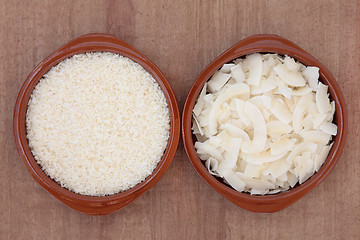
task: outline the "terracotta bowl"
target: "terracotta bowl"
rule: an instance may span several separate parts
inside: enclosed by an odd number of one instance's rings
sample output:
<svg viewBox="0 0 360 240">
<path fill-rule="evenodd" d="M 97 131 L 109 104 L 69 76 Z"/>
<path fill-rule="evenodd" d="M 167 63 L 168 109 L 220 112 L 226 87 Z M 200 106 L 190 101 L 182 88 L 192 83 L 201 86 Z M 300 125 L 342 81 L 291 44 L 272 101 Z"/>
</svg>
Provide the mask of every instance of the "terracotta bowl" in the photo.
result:
<svg viewBox="0 0 360 240">
<path fill-rule="evenodd" d="M 96 215 L 108 214 L 117 210 L 129 204 L 151 187 L 162 177 L 172 161 L 177 149 L 180 133 L 180 115 L 176 99 L 173 91 L 167 79 L 161 72 L 157 66 L 141 53 L 123 41 L 113 36 L 105 34 L 88 34 L 75 39 L 57 50 L 38 64 L 32 72 L 28 76 L 20 90 L 15 106 L 13 121 L 13 127 L 15 142 L 20 156 L 27 169 L 37 182 L 58 199 L 70 207 L 74 209 L 87 214 Z M 157 167 L 149 177 L 144 181 L 129 190 L 109 196 L 95 197 L 77 194 L 62 187 L 45 174 L 34 158 L 28 145 L 26 134 L 25 120 L 28 101 L 35 86 L 46 72 L 51 68 L 63 60 L 76 54 L 95 51 L 100 51 L 116 53 L 129 58 L 143 66 L 153 76 L 160 86 L 166 98 L 169 108 L 171 124 L 170 136 L 167 148 L 160 162 Z"/>
<path fill-rule="evenodd" d="M 309 191 L 322 182 L 334 167 L 339 158 L 345 143 L 347 128 L 347 117 L 345 101 L 338 84 L 327 68 L 311 55 L 290 41 L 276 35 L 254 35 L 239 42 L 219 56 L 206 67 L 199 75 L 188 94 L 183 110 L 182 121 L 182 136 L 186 152 L 193 166 L 199 175 L 212 187 L 218 192 L 235 204 L 249 211 L 270 213 L 278 211 L 288 206 L 305 195 Z M 338 135 L 333 139 L 334 143 L 332 149 L 320 170 L 304 183 L 284 192 L 273 195 L 256 196 L 245 193 L 238 192 L 213 176 L 208 172 L 203 163 L 199 158 L 194 147 L 195 139 L 192 133 L 191 128 L 192 110 L 199 94 L 204 84 L 222 65 L 240 57 L 253 53 L 277 53 L 283 55 L 288 55 L 308 66 L 317 66 L 320 70 L 320 81 L 329 86 L 329 91 L 331 98 L 336 104 L 336 111 L 334 121 L 338 126 Z"/>
</svg>

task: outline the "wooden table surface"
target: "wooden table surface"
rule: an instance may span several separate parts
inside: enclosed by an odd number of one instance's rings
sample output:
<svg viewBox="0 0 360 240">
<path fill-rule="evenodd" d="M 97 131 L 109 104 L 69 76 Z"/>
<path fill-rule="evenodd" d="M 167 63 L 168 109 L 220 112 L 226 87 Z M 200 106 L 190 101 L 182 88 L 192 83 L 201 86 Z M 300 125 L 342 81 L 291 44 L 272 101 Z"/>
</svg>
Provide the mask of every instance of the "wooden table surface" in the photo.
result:
<svg viewBox="0 0 360 240">
<path fill-rule="evenodd" d="M 21 1 L 1 0 L 0 5 L 0 188 L 0 239 L 219 239 L 360 239 L 360 98 L 359 90 L 360 60 L 360 1 L 327 1 L 259 1 L 184 0 L 170 1 L 161 0 L 145 1 L 74 1 Z M 349 122 L 349 131 L 346 146 L 338 164 L 323 183 L 293 205 L 279 212 L 272 214 L 251 213 L 232 204 L 206 184 L 196 173 L 188 160 L 181 142 L 171 166 L 162 179 L 151 189 L 126 208 L 106 216 L 86 216 L 67 207 L 43 189 L 27 172 L 16 151 L 12 134 L 12 112 L 19 89 L 29 72 L 43 59 L 59 47 L 76 37 L 91 32 L 110 33 L 128 42 L 157 64 L 169 80 L 175 92 L 181 110 L 188 91 L 199 73 L 210 61 L 241 39 L 257 33 L 271 33 L 280 35 L 296 43 L 324 63 L 331 71 L 340 85 L 347 102 Z"/>
</svg>

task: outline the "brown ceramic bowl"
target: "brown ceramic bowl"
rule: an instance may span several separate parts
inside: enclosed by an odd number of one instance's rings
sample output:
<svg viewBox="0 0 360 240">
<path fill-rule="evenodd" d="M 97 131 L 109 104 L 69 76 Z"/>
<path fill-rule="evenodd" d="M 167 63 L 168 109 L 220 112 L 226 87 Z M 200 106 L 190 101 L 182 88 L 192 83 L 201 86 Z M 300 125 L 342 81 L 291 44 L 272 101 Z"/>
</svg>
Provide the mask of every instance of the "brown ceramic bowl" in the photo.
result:
<svg viewBox="0 0 360 240">
<path fill-rule="evenodd" d="M 183 110 L 182 121 L 182 136 L 186 152 L 193 166 L 200 176 L 213 188 L 233 203 L 245 209 L 255 212 L 264 212 L 269 213 L 278 211 L 288 206 L 305 195 L 309 191 L 322 182 L 334 167 L 338 160 L 344 146 L 347 129 L 347 117 L 345 101 L 338 84 L 327 68 L 311 55 L 290 41 L 276 35 L 254 35 L 239 42 L 219 56 L 202 71 L 196 80 L 188 94 Z M 290 190 L 273 195 L 256 196 L 236 191 L 213 176 L 208 172 L 203 163 L 199 158 L 194 147 L 195 139 L 192 133 L 191 128 L 192 110 L 199 94 L 204 84 L 222 65 L 240 57 L 253 53 L 277 53 L 283 55 L 288 55 L 308 66 L 316 66 L 320 68 L 320 81 L 328 85 L 331 98 L 336 104 L 336 111 L 334 121 L 338 126 L 338 134 L 333 138 L 334 144 L 325 162 L 318 172 L 316 173 L 304 183 L 296 186 Z"/>
<path fill-rule="evenodd" d="M 39 183 L 49 192 L 68 206 L 74 209 L 87 214 L 96 215 L 108 214 L 117 210 L 129 204 L 151 187 L 162 177 L 171 163 L 176 152 L 180 135 L 180 116 L 176 98 L 168 81 L 155 64 L 138 51 L 123 41 L 111 35 L 105 34 L 88 34 L 75 39 L 57 50 L 38 64 L 32 72 L 28 76 L 20 90 L 15 106 L 13 121 L 13 127 L 15 142 L 20 156 L 29 172 L 35 179 Z M 45 174 L 34 158 L 29 147 L 26 132 L 25 120 L 28 101 L 35 86 L 46 72 L 51 68 L 63 60 L 76 54 L 95 51 L 112 52 L 129 58 L 143 66 L 154 78 L 157 81 L 165 95 L 169 108 L 171 124 L 170 136 L 167 148 L 162 158 L 157 167 L 149 177 L 134 187 L 126 191 L 114 195 L 98 197 L 87 196 L 74 193 L 62 187 Z"/>
</svg>

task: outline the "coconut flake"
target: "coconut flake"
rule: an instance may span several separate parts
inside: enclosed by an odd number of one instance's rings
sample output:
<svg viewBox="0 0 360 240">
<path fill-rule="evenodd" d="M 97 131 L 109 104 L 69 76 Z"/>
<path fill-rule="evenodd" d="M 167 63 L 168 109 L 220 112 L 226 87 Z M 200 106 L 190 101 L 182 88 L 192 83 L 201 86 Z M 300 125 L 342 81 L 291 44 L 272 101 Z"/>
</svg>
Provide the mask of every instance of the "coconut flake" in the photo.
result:
<svg viewBox="0 0 360 240">
<path fill-rule="evenodd" d="M 287 180 L 292 188 L 293 187 L 294 187 L 298 181 L 298 177 L 297 177 L 293 174 L 289 172 L 287 174 Z"/>
<path fill-rule="evenodd" d="M 300 67 L 300 63 L 296 62 L 295 61 L 294 59 L 288 56 L 286 56 L 284 60 L 284 64 L 286 67 L 290 72 L 299 71 Z"/>
<path fill-rule="evenodd" d="M 333 119 L 335 112 L 335 103 L 333 100 L 331 103 L 331 110 L 329 113 L 328 112 L 325 120 L 329 122 L 332 122 L 333 120 Z"/>
<path fill-rule="evenodd" d="M 229 64 L 224 64 L 220 70 L 220 72 L 222 72 L 228 74 L 231 72 L 231 68 L 235 66 L 235 64 L 231 63 Z"/>
<path fill-rule="evenodd" d="M 327 90 L 328 92 L 328 86 L 325 85 L 320 82 L 319 81 L 318 88 L 316 94 L 316 103 L 319 113 L 323 114 L 329 112 L 331 109 L 330 101 L 328 95 Z"/>
<path fill-rule="evenodd" d="M 288 84 L 288 85 L 296 87 L 301 87 L 305 86 L 306 82 L 304 78 L 302 77 L 301 73 L 297 72 L 291 72 L 286 68 L 284 64 L 280 64 L 276 66 L 275 65 L 274 69 L 276 73 L 277 73 L 281 80 Z"/>
<path fill-rule="evenodd" d="M 304 86 L 306 87 L 302 87 L 295 89 L 292 90 L 292 95 L 295 96 L 302 96 L 307 94 L 311 92 L 312 90 L 311 88 Z"/>
<path fill-rule="evenodd" d="M 269 150 L 265 152 L 250 154 L 246 159 L 246 161 L 249 163 L 257 165 L 261 165 L 264 163 L 277 161 L 278 160 L 285 156 L 287 153 L 287 151 L 277 155 L 272 155 Z"/>
<path fill-rule="evenodd" d="M 236 65 L 231 67 L 230 69 L 230 73 L 232 77 L 233 78 L 238 82 L 244 82 L 245 76 L 245 75 L 242 69 L 242 63 L 240 63 Z"/>
<path fill-rule="evenodd" d="M 315 152 L 317 148 L 317 144 L 315 143 L 309 142 L 305 142 L 307 143 L 301 143 L 296 145 L 295 147 L 291 152 L 287 158 L 287 162 L 291 163 L 296 156 L 301 153 L 307 151 L 314 153 Z"/>
<path fill-rule="evenodd" d="M 310 67 L 306 67 L 302 72 L 302 73 L 304 77 L 307 81 L 310 87 L 313 91 L 317 91 L 318 85 L 319 73 L 319 69 L 318 67 L 314 67 L 308 66 Z"/>
<path fill-rule="evenodd" d="M 247 83 L 251 85 L 258 86 L 260 82 L 262 73 L 262 58 L 260 54 L 256 53 L 247 56 L 244 62 L 244 64 L 247 64 L 249 71 L 249 76 L 247 80 Z"/>
<path fill-rule="evenodd" d="M 246 114 L 249 118 L 251 121 L 253 125 L 254 133 L 253 140 L 251 141 L 246 141 L 242 144 L 241 149 L 241 150 L 245 152 L 250 153 L 260 152 L 264 150 L 266 141 L 266 133 L 267 131 L 265 121 L 260 110 L 253 104 L 249 102 L 245 102 L 245 106 L 244 109 Z"/>
<path fill-rule="evenodd" d="M 293 130 L 292 126 L 285 124 L 278 120 L 273 120 L 275 121 L 271 121 L 266 124 L 267 126 L 267 132 L 270 137 L 274 138 L 278 138 L 283 135 L 289 133 Z"/>
<path fill-rule="evenodd" d="M 200 134 L 202 137 L 204 134 L 204 133 L 195 115 L 193 113 L 193 124 L 192 129 L 194 134 Z"/>
<path fill-rule="evenodd" d="M 231 75 L 229 74 L 224 73 L 219 71 L 217 71 L 211 78 L 208 82 L 208 87 L 210 92 L 216 92 L 220 90 L 227 82 L 230 79 Z"/>
<path fill-rule="evenodd" d="M 211 109 L 209 119 L 209 130 L 212 135 L 215 135 L 217 131 L 217 116 L 222 105 L 227 101 L 232 98 L 241 94 L 243 94 L 250 91 L 249 87 L 246 85 L 241 83 L 237 83 L 239 84 L 234 85 L 230 88 L 228 88 L 216 99 L 212 108 Z"/>
<path fill-rule="evenodd" d="M 278 89 L 280 93 L 281 94 L 288 99 L 291 99 L 292 93 L 292 88 L 289 88 L 283 81 L 279 80 L 278 79 L 277 86 L 278 84 Z"/>
<path fill-rule="evenodd" d="M 269 174 L 275 178 L 277 178 L 284 174 L 288 172 L 291 166 L 291 163 L 288 162 L 284 159 L 280 159 L 280 160 L 270 163 L 269 165 L 263 172 L 264 175 L 268 175 Z"/>
<path fill-rule="evenodd" d="M 249 177 L 255 178 L 259 178 L 262 171 L 264 169 L 264 165 L 259 165 L 248 163 L 247 162 L 246 166 L 242 172 Z M 244 162 L 246 163 L 246 161 L 241 161 Z"/>
<path fill-rule="evenodd" d="M 195 116 L 199 116 L 203 109 L 205 105 L 205 103 L 204 96 L 206 95 L 207 87 L 207 83 L 205 83 L 203 88 L 202 89 L 195 105 L 193 109 L 193 114 L 194 112 Z"/>
<path fill-rule="evenodd" d="M 301 124 L 301 120 L 302 122 L 305 111 L 312 100 L 312 94 L 310 93 L 306 95 L 304 95 L 302 96 L 297 104 L 293 114 L 293 124 L 294 130 L 297 134 L 298 133 L 302 130 Z"/>
<path fill-rule="evenodd" d="M 248 127 L 249 125 L 250 127 L 251 121 L 247 115 L 246 113 L 245 115 L 244 104 L 245 106 L 245 101 L 244 101 L 240 99 L 236 99 L 234 100 L 235 102 L 236 108 L 240 119 L 244 125 Z"/>
<path fill-rule="evenodd" d="M 333 144 L 329 144 L 331 145 L 327 145 L 322 148 L 317 156 L 315 157 L 314 168 L 315 171 L 318 171 L 322 165 L 325 161 L 330 151 Z"/>
<path fill-rule="evenodd" d="M 228 171 L 221 174 L 224 178 L 228 184 L 236 190 L 240 192 L 244 190 L 245 186 L 246 185 L 244 181 L 243 181 L 238 177 L 236 176 L 235 172 L 231 171 Z"/>
<path fill-rule="evenodd" d="M 304 130 L 304 131 L 313 129 L 314 119 L 312 115 L 311 114 L 307 114 L 305 118 L 302 120 L 300 124 Z"/>
<path fill-rule="evenodd" d="M 337 133 L 337 125 L 336 125 L 332 123 L 327 122 L 323 122 L 325 123 L 321 124 L 319 128 L 324 132 L 331 135 L 335 136 Z"/>
<path fill-rule="evenodd" d="M 271 110 L 274 116 L 278 119 L 283 123 L 285 124 L 289 124 L 290 123 L 292 119 L 292 115 L 287 106 L 284 102 L 279 99 L 275 99 L 274 97 L 271 102 Z"/>
<path fill-rule="evenodd" d="M 275 60 L 272 56 L 269 56 L 268 59 L 265 59 L 263 56 L 263 60 L 262 75 L 263 76 L 267 77 L 270 73 L 274 66 L 277 64 Z"/>
<path fill-rule="evenodd" d="M 222 130 L 226 130 L 230 136 L 231 135 L 233 137 L 242 139 L 244 141 L 249 141 L 250 139 L 247 133 L 243 130 L 242 129 L 235 126 L 229 123 L 225 123 L 220 126 L 221 131 Z"/>
<path fill-rule="evenodd" d="M 229 146 L 229 150 L 225 152 L 223 156 L 224 158 L 224 160 L 219 163 L 217 170 L 220 172 L 224 172 L 230 170 L 232 170 L 235 166 L 238 159 L 239 151 L 240 151 L 240 147 L 242 140 L 239 138 L 232 138 L 230 141 Z"/>
<path fill-rule="evenodd" d="M 304 131 L 299 134 L 303 137 L 303 138 L 305 142 L 312 142 L 326 144 L 330 141 L 331 137 L 331 135 L 323 132 L 321 131 Z"/>
<path fill-rule="evenodd" d="M 268 92 L 276 88 L 277 86 L 277 77 L 274 75 L 266 79 L 261 79 L 261 80 L 258 86 L 251 86 L 251 93 L 252 95 L 256 95 Z"/>
<path fill-rule="evenodd" d="M 266 190 L 275 188 L 274 184 L 271 183 L 267 181 L 262 180 L 258 180 L 247 176 L 243 173 L 240 172 L 236 172 L 236 176 L 238 176 L 244 183 L 245 181 L 246 187 L 259 190 Z"/>
<path fill-rule="evenodd" d="M 283 153 L 286 153 L 291 150 L 294 145 L 296 141 L 297 140 L 292 139 L 288 139 L 287 137 L 280 139 L 280 141 L 273 143 L 270 144 L 270 151 L 271 155 L 279 155 Z"/>
<path fill-rule="evenodd" d="M 207 143 L 196 142 L 195 145 L 196 150 L 197 148 L 197 153 L 200 154 L 208 154 L 213 157 L 217 160 L 219 161 L 223 161 L 224 159 L 220 152 L 214 147 L 211 145 Z"/>
<path fill-rule="evenodd" d="M 218 176 L 218 174 L 216 172 L 218 164 L 218 161 L 214 158 L 210 157 L 206 160 L 205 165 L 210 173 L 213 175 Z"/>
<path fill-rule="evenodd" d="M 248 102 L 249 102 L 255 105 L 260 109 L 266 107 L 264 108 L 270 109 L 271 107 L 271 102 L 272 98 L 270 96 L 264 95 L 260 95 L 262 96 L 256 96 L 249 99 Z"/>
<path fill-rule="evenodd" d="M 313 127 L 314 129 L 318 129 L 319 126 L 326 120 L 327 114 L 316 114 L 316 116 L 313 121 Z"/>
</svg>

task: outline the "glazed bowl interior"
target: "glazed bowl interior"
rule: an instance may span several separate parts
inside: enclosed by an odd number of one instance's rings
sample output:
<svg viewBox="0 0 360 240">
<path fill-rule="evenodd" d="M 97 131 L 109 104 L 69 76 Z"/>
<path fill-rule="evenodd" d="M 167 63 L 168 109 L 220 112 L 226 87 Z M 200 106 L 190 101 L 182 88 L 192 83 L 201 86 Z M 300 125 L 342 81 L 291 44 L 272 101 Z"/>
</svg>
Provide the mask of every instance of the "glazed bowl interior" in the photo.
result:
<svg viewBox="0 0 360 240">
<path fill-rule="evenodd" d="M 30 173 L 43 187 L 57 198 L 69 206 L 81 212 L 88 214 L 107 214 L 126 206 L 156 183 L 163 175 L 171 163 L 176 151 L 180 134 L 180 117 L 176 98 L 170 85 L 166 78 L 161 72 L 158 67 L 147 58 L 128 44 L 117 38 L 111 35 L 105 34 L 88 34 L 73 40 L 56 51 L 41 62 L 29 75 L 25 81 L 19 93 L 15 106 L 13 123 L 14 131 L 14 137 L 17 149 L 25 165 Z M 161 160 L 154 171 L 145 180 L 129 190 L 112 195 L 98 197 L 88 196 L 77 194 L 62 187 L 57 183 L 45 174 L 34 158 L 31 152 L 26 135 L 26 128 L 25 124 L 27 107 L 29 99 L 34 88 L 46 72 L 63 60 L 77 54 L 86 52 L 109 52 L 118 54 L 128 58 L 138 63 L 151 74 L 160 86 L 165 96 L 169 108 L 170 118 L 170 135 L 167 147 Z"/>
<path fill-rule="evenodd" d="M 239 42 L 219 56 L 202 71 L 196 80 L 188 94 L 183 110 L 182 121 L 182 135 L 186 152 L 190 161 L 197 172 L 210 186 L 234 203 L 241 207 L 254 212 L 273 212 L 278 211 L 288 206 L 300 198 L 313 188 L 323 181 L 338 161 L 344 145 L 347 129 L 347 118 L 345 101 L 338 84 L 327 68 L 320 62 L 308 53 L 290 41 L 276 35 L 265 35 L 254 35 Z M 316 66 L 320 69 L 319 73 L 320 75 L 319 80 L 323 83 L 329 86 L 330 99 L 335 101 L 336 111 L 334 119 L 334 123 L 338 125 L 338 133 L 333 139 L 333 146 L 325 162 L 318 172 L 301 185 L 297 184 L 294 188 L 276 194 L 260 196 L 236 191 L 221 180 L 210 174 L 207 170 L 203 162 L 199 159 L 194 146 L 196 139 L 191 130 L 192 110 L 199 94 L 204 85 L 216 71 L 220 69 L 225 64 L 231 62 L 236 59 L 253 53 L 276 53 L 282 55 L 287 55 L 302 63 L 306 66 Z"/>
</svg>

